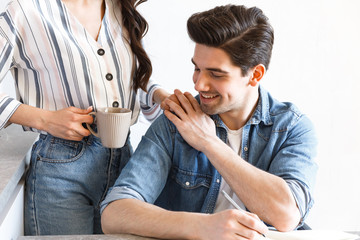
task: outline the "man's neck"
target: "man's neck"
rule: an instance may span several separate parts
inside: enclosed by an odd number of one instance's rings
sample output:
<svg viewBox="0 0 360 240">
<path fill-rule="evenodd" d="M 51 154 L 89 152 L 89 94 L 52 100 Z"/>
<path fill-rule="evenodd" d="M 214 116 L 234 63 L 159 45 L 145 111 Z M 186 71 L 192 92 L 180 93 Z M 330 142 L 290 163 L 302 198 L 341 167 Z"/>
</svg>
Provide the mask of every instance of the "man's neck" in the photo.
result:
<svg viewBox="0 0 360 240">
<path fill-rule="evenodd" d="M 259 99 L 260 96 L 258 90 L 253 92 L 255 93 L 250 95 L 246 103 L 242 105 L 241 109 L 226 112 L 219 115 L 222 120 L 227 127 L 232 130 L 236 130 L 242 128 L 249 120 L 253 114 L 257 106 Z"/>
</svg>

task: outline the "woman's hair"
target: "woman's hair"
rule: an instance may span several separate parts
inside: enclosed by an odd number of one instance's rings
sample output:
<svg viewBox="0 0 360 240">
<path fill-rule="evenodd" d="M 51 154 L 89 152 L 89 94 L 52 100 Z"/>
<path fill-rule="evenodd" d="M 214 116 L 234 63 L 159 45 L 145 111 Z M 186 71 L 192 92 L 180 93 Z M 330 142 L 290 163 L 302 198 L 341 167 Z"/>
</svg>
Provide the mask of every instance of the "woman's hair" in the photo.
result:
<svg viewBox="0 0 360 240">
<path fill-rule="evenodd" d="M 261 9 L 255 7 L 247 8 L 245 6 L 228 5 L 216 7 L 207 11 L 194 14 L 188 19 L 187 26 L 189 37 L 196 43 L 206 45 L 206 46 L 219 48 L 223 50 L 228 54 L 235 65 L 241 68 L 243 76 L 247 74 L 249 70 L 259 64 L 263 64 L 267 70 L 270 62 L 274 37 L 273 29 L 269 22 L 267 17 L 263 13 Z"/>
<path fill-rule="evenodd" d="M 136 68 L 133 79 L 133 88 L 135 91 L 140 88 L 146 91 L 146 87 L 152 73 L 152 67 L 151 62 L 149 58 L 142 45 L 141 41 L 148 29 L 148 25 L 146 21 L 136 9 L 137 6 L 142 3 L 148 0 L 120 0 L 119 3 L 121 6 L 123 19 L 123 23 L 129 34 L 129 42 L 133 53 L 135 54 L 137 62 L 136 64 Z"/>
</svg>

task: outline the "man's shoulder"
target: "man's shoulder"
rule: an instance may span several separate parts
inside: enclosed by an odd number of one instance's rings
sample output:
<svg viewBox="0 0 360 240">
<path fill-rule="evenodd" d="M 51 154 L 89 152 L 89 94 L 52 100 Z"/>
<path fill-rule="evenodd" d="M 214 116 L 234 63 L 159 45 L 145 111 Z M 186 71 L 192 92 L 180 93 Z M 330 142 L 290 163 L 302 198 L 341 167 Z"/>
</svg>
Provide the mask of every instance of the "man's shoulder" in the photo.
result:
<svg viewBox="0 0 360 240">
<path fill-rule="evenodd" d="M 164 113 L 162 113 L 158 118 L 154 120 L 154 122 L 150 125 L 149 129 L 157 131 L 161 131 L 176 132 L 176 126 L 166 117 Z"/>
<path fill-rule="evenodd" d="M 275 128 L 280 129 L 289 129 L 295 126 L 305 125 L 302 127 L 312 128 L 310 119 L 303 113 L 300 110 L 294 103 L 290 102 L 283 102 L 279 101 L 274 98 L 273 99 L 269 93 L 268 97 L 269 101 L 268 102 L 268 113 L 273 124 Z"/>
<path fill-rule="evenodd" d="M 303 114 L 295 104 L 291 102 L 282 102 L 275 100 L 274 100 L 269 107 L 269 114 L 276 117 L 277 116 L 281 117 L 283 115 L 289 115 L 293 117 L 298 118 L 303 115 Z"/>
</svg>

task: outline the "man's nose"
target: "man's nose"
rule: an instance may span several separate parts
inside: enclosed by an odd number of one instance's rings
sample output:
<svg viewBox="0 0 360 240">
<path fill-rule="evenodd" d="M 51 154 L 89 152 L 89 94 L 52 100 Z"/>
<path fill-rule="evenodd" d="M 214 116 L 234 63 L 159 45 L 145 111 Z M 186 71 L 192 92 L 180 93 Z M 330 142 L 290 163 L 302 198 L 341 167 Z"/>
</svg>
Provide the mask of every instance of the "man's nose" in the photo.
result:
<svg viewBox="0 0 360 240">
<path fill-rule="evenodd" d="M 202 91 L 208 91 L 210 89 L 209 80 L 207 76 L 203 73 L 200 73 L 195 76 L 194 77 L 194 81 L 195 87 L 194 85 L 195 90 L 199 92 Z"/>
</svg>

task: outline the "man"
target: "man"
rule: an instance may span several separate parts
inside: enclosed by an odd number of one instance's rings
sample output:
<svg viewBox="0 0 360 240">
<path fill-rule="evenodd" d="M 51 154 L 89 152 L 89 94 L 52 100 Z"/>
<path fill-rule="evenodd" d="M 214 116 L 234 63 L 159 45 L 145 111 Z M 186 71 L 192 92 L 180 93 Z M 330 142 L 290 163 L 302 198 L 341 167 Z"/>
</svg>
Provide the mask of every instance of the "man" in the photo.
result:
<svg viewBox="0 0 360 240">
<path fill-rule="evenodd" d="M 265 223 L 274 227 L 280 231 L 290 231 L 301 226 L 313 203 L 311 192 L 314 184 L 317 167 L 313 159 L 315 155 L 316 140 L 312 124 L 293 104 L 277 102 L 259 83 L 269 66 L 273 42 L 273 29 L 260 9 L 241 6 L 227 5 L 193 15 L 188 21 L 188 32 L 191 38 L 196 44 L 192 61 L 195 67 L 193 78 L 195 89 L 200 93 L 197 100 L 188 93 L 183 94 L 176 89 L 175 94 L 178 103 L 168 100 L 163 116 L 151 125 L 133 156 L 102 204 L 102 226 L 105 233 L 127 233 L 169 239 L 259 239 L 267 230 Z M 225 192 L 246 211 L 236 210 L 221 192 Z"/>
</svg>

